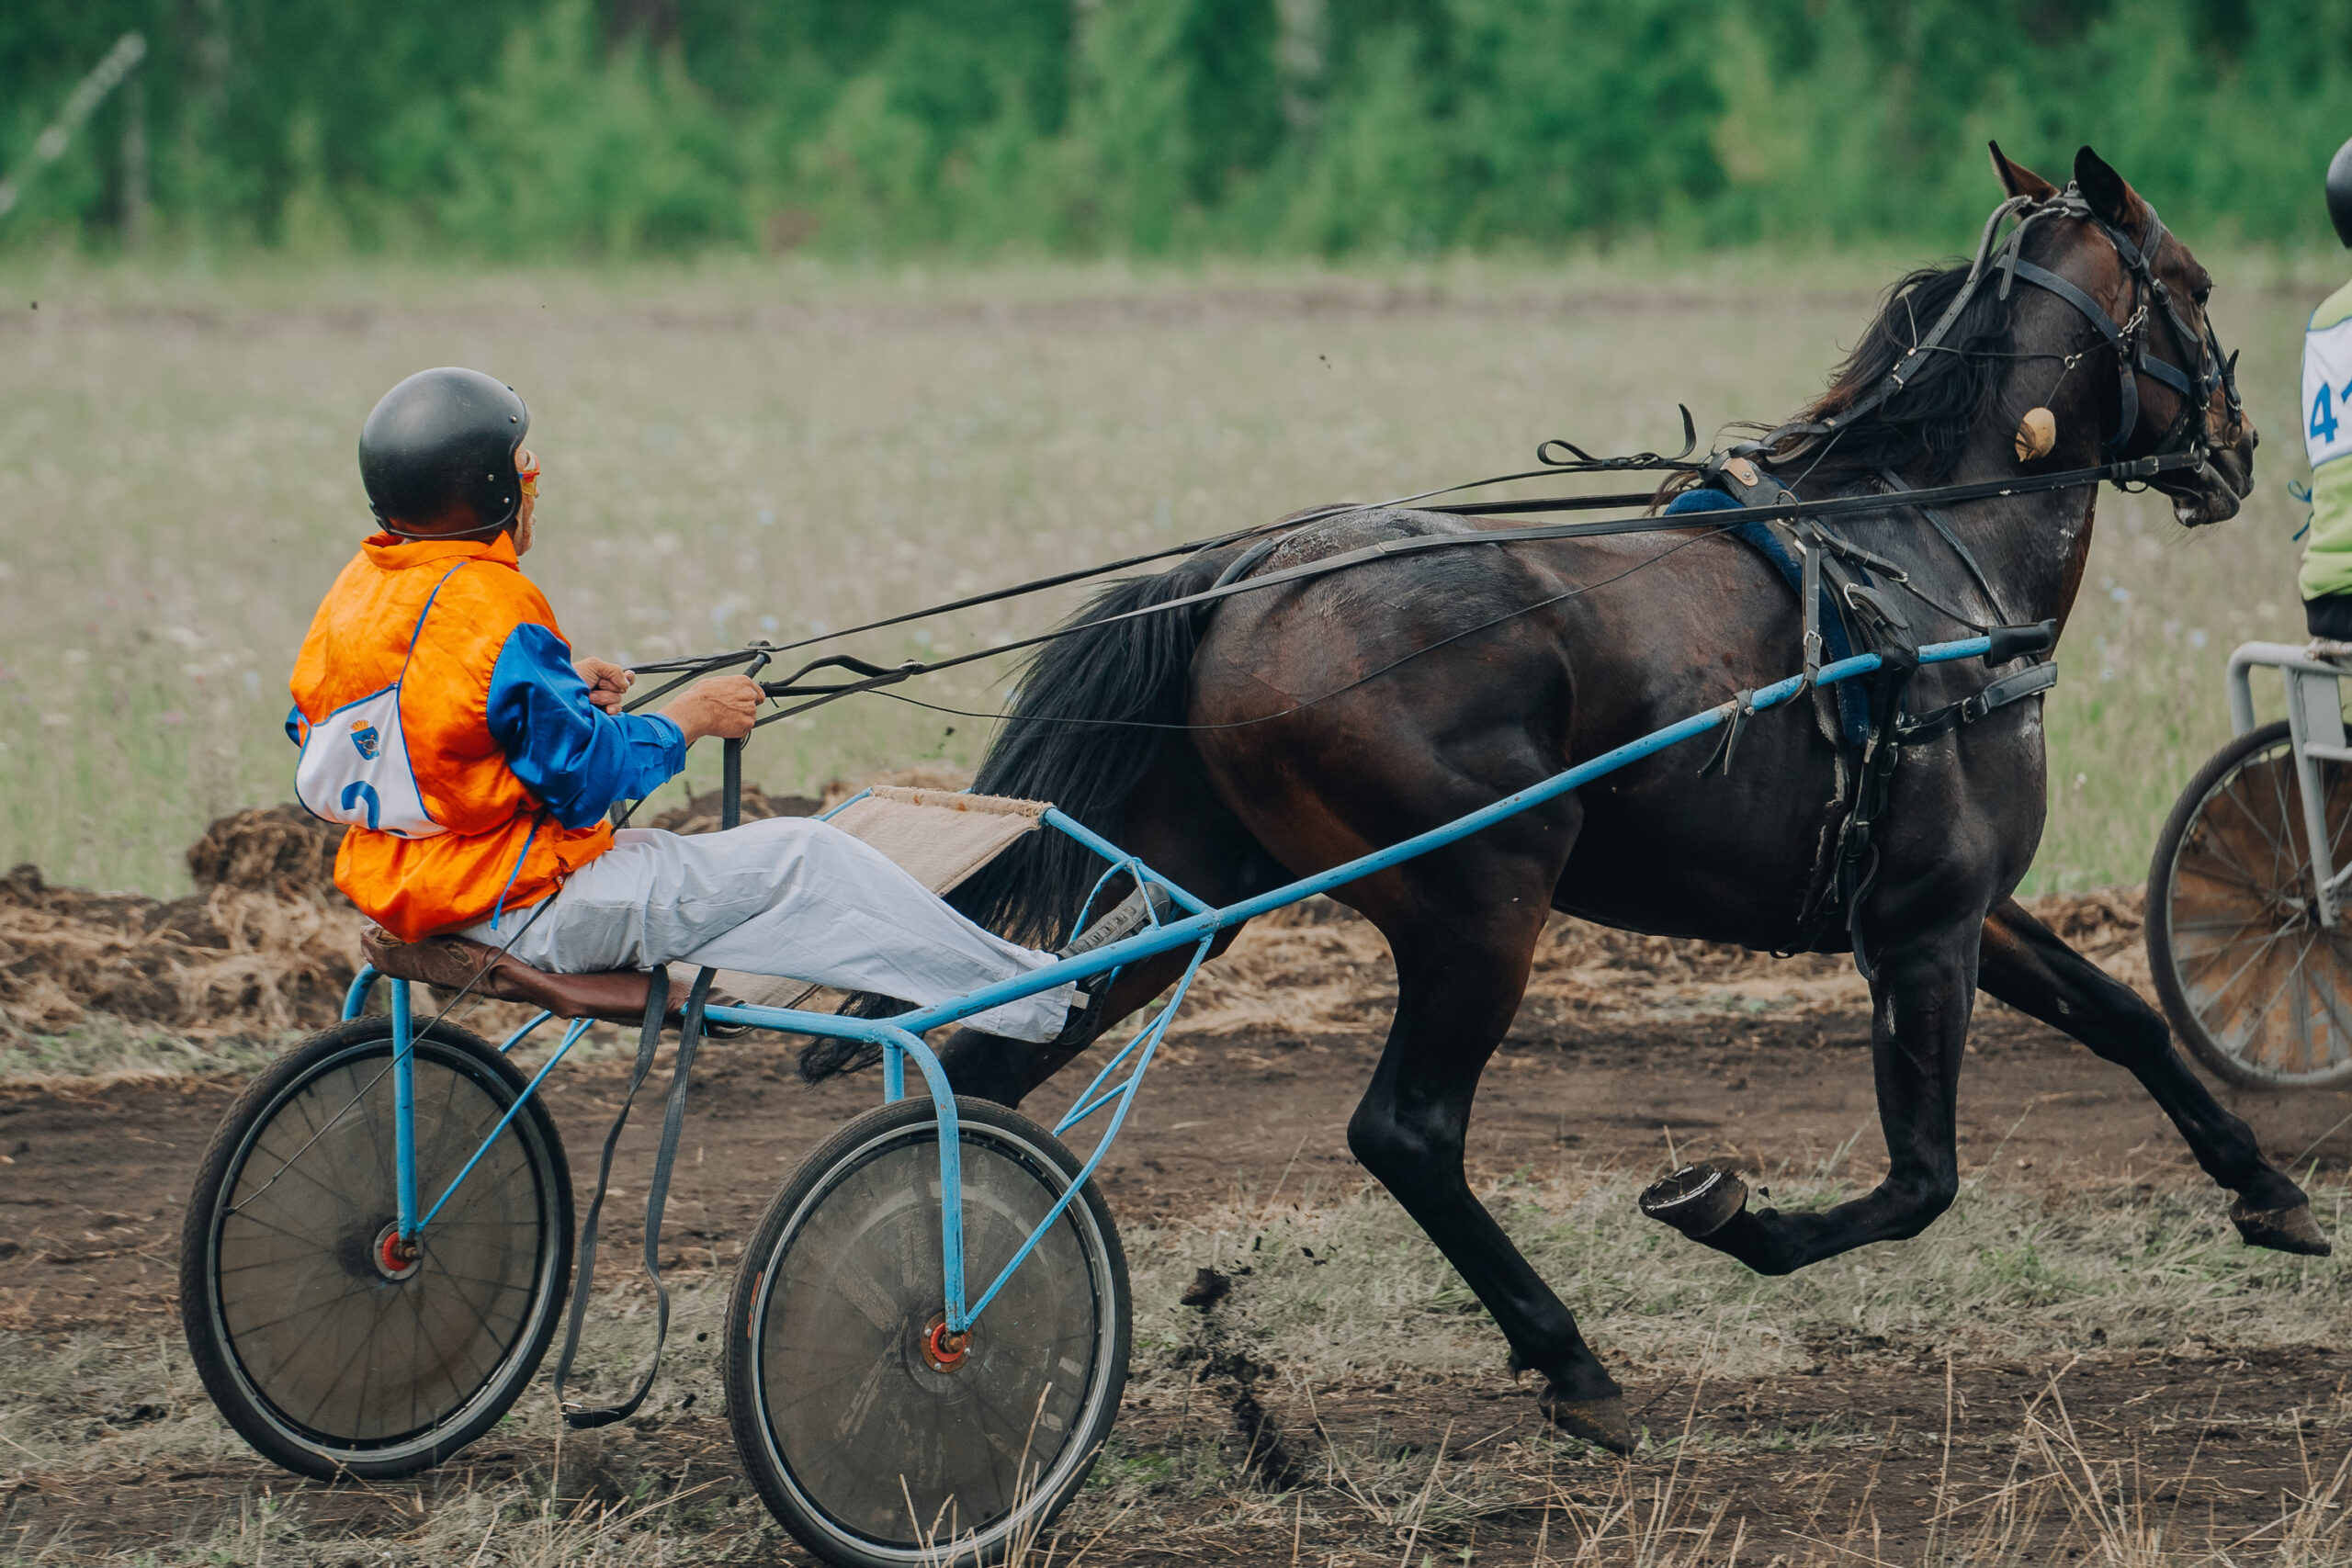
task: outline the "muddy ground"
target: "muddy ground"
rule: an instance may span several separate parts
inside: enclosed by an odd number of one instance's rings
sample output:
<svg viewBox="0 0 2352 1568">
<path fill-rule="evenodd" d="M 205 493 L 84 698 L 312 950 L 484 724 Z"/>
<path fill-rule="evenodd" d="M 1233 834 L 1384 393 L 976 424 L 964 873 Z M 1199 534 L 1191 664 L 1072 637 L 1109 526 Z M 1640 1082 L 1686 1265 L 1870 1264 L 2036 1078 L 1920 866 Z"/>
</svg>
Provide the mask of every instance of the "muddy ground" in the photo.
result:
<svg viewBox="0 0 2352 1568">
<path fill-rule="evenodd" d="M 1498 1342 L 1491 1373 L 1307 1382 L 1268 1370 L 1253 1385 L 1295 1475 L 1323 1476 L 1281 1508 L 1244 1495 L 1194 1496 L 1147 1532 L 1109 1528 L 1086 1560 L 1108 1563 L 1291 1561 L 1342 1562 L 1414 1528 L 1349 1469 L 1444 1449 L 1431 1496 L 1462 1506 L 1422 1512 L 1445 1560 L 1524 1562 L 1573 1534 L 1576 1517 L 1645 1497 L 1708 1557 L 1742 1536 L 1755 1559 L 1917 1550 L 1987 1515 L 1981 1502 L 1938 1524 L 1936 1502 L 1996 1495 L 2035 1422 L 2065 1420 L 2079 1448 L 2139 1477 L 2137 1493 L 2227 1538 L 2260 1532 L 2334 1464 L 2346 1364 L 2326 1347 L 2221 1352 L 2195 1344 L 2109 1354 L 2097 1344 L 2043 1363 L 1926 1366 L 1837 1347 L 1787 1376 L 1693 1384 L 1671 1371 L 1629 1383 L 1653 1446 L 1630 1468 L 1542 1438 L 1526 1385 L 1513 1386 Z M 1851 1010 L 1708 1012 L 1615 1022 L 1535 1008 L 1490 1070 L 1472 1136 L 1479 1171 L 1654 1170 L 1670 1157 L 1727 1156 L 1758 1172 L 1818 1168 L 1843 1150 L 1864 1178 L 1881 1168 L 1863 1014 Z M 0 1085 L 0 1328 L 50 1343 L 96 1332 L 128 1348 L 177 1335 L 174 1282 L 180 1204 L 197 1158 L 238 1086 L 223 1077 Z M 1330 1197 L 1361 1185 L 1341 1129 L 1378 1051 L 1373 1032 L 1258 1032 L 1174 1039 L 1102 1179 L 1114 1210 L 1130 1228 L 1172 1223 L 1237 1201 Z M 1990 1004 L 1980 1016 L 1962 1088 L 1963 1168 L 2045 1187 L 2052 1201 L 2120 1185 L 2176 1186 L 2199 1179 L 2177 1137 L 2127 1077 L 2049 1031 Z M 207 1512 L 233 1514 L 265 1490 L 314 1526 L 361 1539 L 413 1532 L 457 1486 L 549 1460 L 531 1446 L 483 1443 L 458 1468 L 407 1484 L 334 1488 L 297 1483 L 260 1461 L 13 1473 L 4 1518 L 17 1543 L 54 1540 L 62 1529 L 97 1550 L 164 1549 Z M 711 1048 L 688 1119 L 668 1233 L 676 1277 L 725 1276 L 758 1211 L 795 1161 L 877 1093 L 871 1078 L 803 1086 L 784 1045 L 729 1042 Z M 785 1551 L 771 1537 L 744 1540 L 758 1518 L 716 1416 L 677 1413 L 574 1443 L 564 1472 L 590 1489 L 619 1459 L 741 1504 L 718 1513 L 712 1550 Z M 1177 1392 L 1131 1392 L 1119 1435 L 1124 1463 L 1235 1441 L 1231 1387 L 1207 1377 Z M 2339 1174 L 2352 1162 L 2352 1094 L 2257 1095 L 2222 1091 L 2276 1155 Z M 612 1062 L 555 1076 L 549 1096 L 578 1169 L 589 1157 L 616 1101 L 622 1069 Z M 646 1116 L 621 1159 L 616 1187 L 640 1194 L 652 1139 Z"/>
</svg>

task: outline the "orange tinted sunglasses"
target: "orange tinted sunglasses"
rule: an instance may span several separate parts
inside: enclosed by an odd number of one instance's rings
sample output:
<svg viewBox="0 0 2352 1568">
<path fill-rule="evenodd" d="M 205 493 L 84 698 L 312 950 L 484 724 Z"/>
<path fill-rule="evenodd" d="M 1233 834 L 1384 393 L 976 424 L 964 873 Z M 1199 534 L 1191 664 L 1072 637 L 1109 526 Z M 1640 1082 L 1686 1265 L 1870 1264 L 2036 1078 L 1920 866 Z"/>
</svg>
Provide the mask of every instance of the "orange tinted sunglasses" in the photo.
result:
<svg viewBox="0 0 2352 1568">
<path fill-rule="evenodd" d="M 536 497 L 537 481 L 541 472 L 538 458 L 527 448 L 521 448 L 516 453 L 517 466 L 516 472 L 521 483 L 522 493 L 526 496 Z"/>
</svg>

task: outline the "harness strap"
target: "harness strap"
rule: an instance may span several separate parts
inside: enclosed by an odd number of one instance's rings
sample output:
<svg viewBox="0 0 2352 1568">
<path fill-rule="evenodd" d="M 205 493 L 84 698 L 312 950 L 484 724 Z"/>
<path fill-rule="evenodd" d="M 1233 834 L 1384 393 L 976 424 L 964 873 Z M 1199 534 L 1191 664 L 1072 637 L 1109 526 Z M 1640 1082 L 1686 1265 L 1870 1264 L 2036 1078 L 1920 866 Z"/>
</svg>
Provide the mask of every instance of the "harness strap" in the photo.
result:
<svg viewBox="0 0 2352 1568">
<path fill-rule="evenodd" d="M 1963 725 L 1973 723 L 2000 708 L 2052 689 L 2058 681 L 2058 668 L 2054 662 L 2041 662 L 1999 678 L 1969 697 L 1948 705 L 1916 720 L 1898 722 L 1895 739 L 1897 746 L 1926 744 Z"/>
<path fill-rule="evenodd" d="M 650 1070 L 666 1011 L 668 983 L 667 967 L 657 965 L 652 972 L 639 1047 L 628 1089 L 603 1146 L 596 1190 L 579 1238 L 580 1259 L 564 1344 L 554 1376 L 554 1393 L 564 1420 L 573 1429 L 593 1429 L 627 1418 L 642 1404 L 659 1371 L 670 1317 L 670 1296 L 661 1276 L 659 1252 L 662 1224 L 695 1056 L 703 1032 L 704 1011 L 716 970 L 702 967 L 689 989 L 663 1123 L 648 1194 L 644 1246 L 645 1268 L 657 1293 L 656 1343 L 651 1359 L 632 1393 L 617 1405 L 581 1407 L 564 1404 L 564 1388 L 579 1348 L 594 1271 L 599 1224 L 617 1142 L 639 1091 Z"/>
<path fill-rule="evenodd" d="M 1227 566 L 1211 585 L 1213 589 L 1223 588 L 1246 577 L 1278 548 L 1295 536 L 1293 531 L 1276 535 L 1271 535 L 1253 543 Z M 1309 519 L 1308 525 L 1319 519 Z"/>
<path fill-rule="evenodd" d="M 2117 352 L 2120 391 L 2119 421 L 2116 433 L 2105 442 L 2108 450 L 2120 449 L 2137 428 L 2139 414 L 2137 383 L 2123 332 L 2086 292 L 2058 274 L 2019 257 L 2015 264 L 2016 275 L 2064 299 L 2084 315 Z"/>
<path fill-rule="evenodd" d="M 1949 547 L 1984 594 L 1996 624 L 2006 623 L 2009 618 L 2000 597 L 1989 577 L 1944 513 L 1933 506 L 1913 502 L 1912 508 L 1921 513 Z M 1880 477 L 1891 491 L 1898 494 L 1912 494 L 1915 489 L 1890 468 L 1882 468 Z"/>
</svg>

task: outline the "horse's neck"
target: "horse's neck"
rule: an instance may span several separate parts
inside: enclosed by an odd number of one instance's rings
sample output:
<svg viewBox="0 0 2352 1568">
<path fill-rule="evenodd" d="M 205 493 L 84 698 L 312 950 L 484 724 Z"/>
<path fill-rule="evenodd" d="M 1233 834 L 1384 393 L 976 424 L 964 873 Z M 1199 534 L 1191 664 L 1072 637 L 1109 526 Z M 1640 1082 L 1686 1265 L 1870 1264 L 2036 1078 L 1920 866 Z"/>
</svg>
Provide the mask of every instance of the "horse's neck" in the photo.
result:
<svg viewBox="0 0 2352 1568">
<path fill-rule="evenodd" d="M 2063 624 L 2070 613 L 2087 562 L 2095 518 L 2096 489 L 2046 491 L 2011 498 L 1986 506 L 1979 530 L 1985 539 L 1978 553 L 1987 575 L 1999 590 L 2003 609 L 2019 624 L 2055 618 Z M 2007 472 L 2017 471 L 2012 452 Z"/>
<path fill-rule="evenodd" d="M 2086 564 L 2094 525 L 2096 488 L 2033 492 L 1959 507 L 1950 513 L 1955 530 L 1975 556 L 1998 593 L 2000 610 L 2018 625 L 2056 618 L 2063 626 L 2072 609 Z M 1945 483 L 1967 483 L 2018 477 L 2014 429 L 1996 418 L 1976 432 Z M 2039 468 L 2045 470 L 2094 467 L 2103 460 L 2096 406 L 2075 405 L 2059 409 L 2060 445 Z M 1924 489 L 1927 479 L 1905 476 Z M 1941 580 L 1950 574 L 1938 570 L 1932 576 Z"/>
</svg>

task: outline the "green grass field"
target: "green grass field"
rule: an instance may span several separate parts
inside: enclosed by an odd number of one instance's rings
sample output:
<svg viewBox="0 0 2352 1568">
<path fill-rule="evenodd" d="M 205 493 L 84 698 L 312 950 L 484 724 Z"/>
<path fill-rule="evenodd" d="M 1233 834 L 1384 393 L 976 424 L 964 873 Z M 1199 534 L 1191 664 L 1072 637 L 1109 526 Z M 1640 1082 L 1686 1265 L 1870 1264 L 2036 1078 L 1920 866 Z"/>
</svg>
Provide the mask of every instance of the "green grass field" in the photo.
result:
<svg viewBox="0 0 2352 1568">
<path fill-rule="evenodd" d="M 1044 265 L 938 274 L 732 262 L 684 270 L 458 275 L 406 269 L 118 271 L 20 256 L 0 265 L 0 862 L 37 862 L 53 881 L 169 895 L 186 887 L 180 852 L 215 814 L 289 795 L 285 676 L 313 605 L 368 525 L 352 453 L 360 421 L 381 390 L 417 367 L 457 362 L 492 369 L 525 392 L 545 467 L 539 550 L 529 561 L 581 650 L 642 659 L 810 632 L 1326 502 L 1407 491 L 1521 466 L 1549 435 L 1603 450 L 1672 445 L 1677 400 L 1714 426 L 1785 412 L 1815 389 L 1885 282 L 1918 256 L 1614 258 L 1555 265 L 1464 264 L 1380 272 L 1209 268 L 1178 274 Z M 2051 709 L 2052 814 L 2033 890 L 2138 880 L 2161 814 L 2226 726 L 2220 675 L 2235 641 L 2300 636 L 2288 479 L 2302 476 L 2293 402 L 2301 320 L 2329 282 L 2256 258 L 2218 261 L 2218 316 L 2266 444 L 2256 493 L 2238 521 L 2191 536 L 2147 498 L 2103 497 L 2097 547 Z M 931 756 L 972 761 L 988 726 L 870 698 L 763 731 L 752 774 L 786 789 Z M 854 645 L 877 660 L 969 648 L 1042 626 L 1068 595 L 996 607 Z M 956 707 L 994 707 L 1001 671 L 938 681 L 921 694 Z"/>
</svg>

